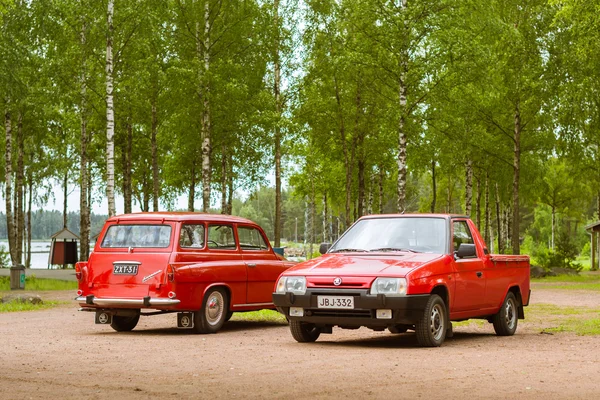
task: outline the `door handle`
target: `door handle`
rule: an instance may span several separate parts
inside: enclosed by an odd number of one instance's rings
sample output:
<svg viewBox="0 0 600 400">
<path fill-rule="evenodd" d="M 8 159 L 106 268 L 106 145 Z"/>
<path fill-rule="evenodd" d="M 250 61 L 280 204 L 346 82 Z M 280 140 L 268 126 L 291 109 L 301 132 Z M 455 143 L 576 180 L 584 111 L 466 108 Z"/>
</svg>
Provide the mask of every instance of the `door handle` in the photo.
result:
<svg viewBox="0 0 600 400">
<path fill-rule="evenodd" d="M 246 263 L 247 266 L 251 268 L 253 268 L 257 266 L 257 264 L 255 263 Z"/>
<path fill-rule="evenodd" d="M 477 271 L 479 272 L 476 272 L 477 277 L 481 278 L 483 274 L 481 271 Z"/>
</svg>

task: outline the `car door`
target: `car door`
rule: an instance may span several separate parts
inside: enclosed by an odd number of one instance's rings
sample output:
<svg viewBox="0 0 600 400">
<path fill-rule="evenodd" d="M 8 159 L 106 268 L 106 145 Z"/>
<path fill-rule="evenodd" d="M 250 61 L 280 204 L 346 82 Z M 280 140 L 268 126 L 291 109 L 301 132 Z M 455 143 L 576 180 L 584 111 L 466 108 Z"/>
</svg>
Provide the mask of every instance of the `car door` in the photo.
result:
<svg viewBox="0 0 600 400">
<path fill-rule="evenodd" d="M 233 224 L 210 223 L 207 225 L 203 222 L 190 222 L 182 223 L 178 242 L 179 248 L 175 264 L 181 267 L 191 266 L 190 273 L 195 276 L 194 283 L 190 288 L 190 295 L 197 292 L 198 287 L 205 287 L 215 283 L 228 285 L 230 292 L 230 306 L 246 303 L 247 278 L 246 266 L 238 249 L 234 234 Z"/>
<path fill-rule="evenodd" d="M 241 252 L 247 268 L 248 283 L 247 294 L 247 304 L 268 304 L 272 303 L 272 295 L 275 282 L 278 277 L 285 269 L 284 264 L 275 254 L 260 229 L 250 225 L 238 225 L 237 229 Z"/>
<path fill-rule="evenodd" d="M 455 257 L 454 265 L 455 275 L 455 297 L 452 312 L 461 312 L 481 309 L 485 304 L 486 277 L 481 253 L 471 257 L 459 259 Z M 474 244 L 473 235 L 466 220 L 453 220 L 452 225 L 452 249 L 456 253 L 461 243 Z"/>
</svg>

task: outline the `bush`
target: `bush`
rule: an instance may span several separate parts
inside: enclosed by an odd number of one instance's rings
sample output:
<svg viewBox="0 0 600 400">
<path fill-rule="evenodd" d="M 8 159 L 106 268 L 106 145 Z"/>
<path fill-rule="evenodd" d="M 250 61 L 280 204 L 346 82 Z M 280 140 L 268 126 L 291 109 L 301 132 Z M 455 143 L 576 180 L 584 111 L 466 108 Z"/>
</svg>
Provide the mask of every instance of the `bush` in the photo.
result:
<svg viewBox="0 0 600 400">
<path fill-rule="evenodd" d="M 580 253 L 580 257 L 585 258 L 590 258 L 591 250 L 591 246 L 589 240 L 584 246 L 581 251 Z"/>
<path fill-rule="evenodd" d="M 562 229 L 557 232 L 555 239 L 555 250 L 547 248 L 544 244 L 536 243 L 531 236 L 527 235 L 522 247 L 524 252 L 532 256 L 534 262 L 548 271 L 552 268 L 565 268 L 579 271 L 584 267 L 575 261 L 579 253 L 573 239 L 567 233 L 566 229 Z"/>
</svg>

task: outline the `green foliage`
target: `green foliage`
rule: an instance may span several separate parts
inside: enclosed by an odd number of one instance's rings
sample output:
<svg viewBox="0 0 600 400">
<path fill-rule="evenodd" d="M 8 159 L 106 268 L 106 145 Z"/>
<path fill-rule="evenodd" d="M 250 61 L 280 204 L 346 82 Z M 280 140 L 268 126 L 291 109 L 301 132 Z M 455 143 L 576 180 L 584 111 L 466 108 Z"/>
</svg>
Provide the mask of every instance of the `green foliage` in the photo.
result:
<svg viewBox="0 0 600 400">
<path fill-rule="evenodd" d="M 164 208 L 172 209 L 178 196 L 188 195 L 192 208 L 199 208 L 204 115 L 210 117 L 210 176 L 213 204 L 233 193 L 233 213 L 258 221 L 272 239 L 275 231 L 275 194 L 267 185 L 273 168 L 275 132 L 281 133 L 284 183 L 282 225 L 284 238 L 317 241 L 334 239 L 351 223 L 364 214 L 396 212 L 399 191 L 404 192 L 407 211 L 464 213 L 467 193 L 472 193 L 471 216 L 490 227 L 497 242 L 524 237 L 523 249 L 540 264 L 577 267 L 572 256 L 588 242 L 582 226 L 595 219 L 600 178 L 600 109 L 597 105 L 600 88 L 600 25 L 596 3 L 577 0 L 437 0 L 378 2 L 356 0 L 282 1 L 238 0 L 114 1 L 115 162 L 117 191 L 124 194 L 130 177 L 133 203 L 147 211 L 154 196 L 153 160 L 158 164 L 158 195 Z M 54 187 L 66 180 L 68 192 L 81 185 L 80 165 L 82 128 L 85 124 L 89 139 L 87 144 L 93 203 L 102 202 L 105 183 L 106 108 L 105 97 L 106 3 L 88 0 L 3 1 L 0 10 L 0 106 L 12 116 L 13 137 L 20 120 L 25 142 L 24 169 L 33 188 L 33 208 L 44 208 L 55 201 Z M 62 227 L 61 213 L 36 212 L 32 215 L 33 238 L 45 239 Z M 282 68 L 281 111 L 276 105 L 274 90 L 276 61 Z M 400 138 L 406 138 L 406 172 L 399 169 Z M 512 232 L 507 217 L 520 210 L 518 232 Z M 68 228 L 78 233 L 79 214 L 68 214 Z M 92 217 L 92 236 L 99 231 L 104 217 Z M 209 8 L 210 37 L 205 37 L 204 6 Z M 0 238 L 6 237 L 4 214 L 0 219 Z M 465 178 L 467 162 L 473 169 L 472 183 Z M 156 137 L 156 160 L 152 151 L 153 133 Z M 407 186 L 398 188 L 403 175 Z M 13 153 L 13 174 L 18 163 Z"/>
<path fill-rule="evenodd" d="M 6 250 L 5 246 L 0 245 L 0 268 L 5 268 L 9 267 L 11 263 L 10 260 L 10 254 Z"/>
</svg>

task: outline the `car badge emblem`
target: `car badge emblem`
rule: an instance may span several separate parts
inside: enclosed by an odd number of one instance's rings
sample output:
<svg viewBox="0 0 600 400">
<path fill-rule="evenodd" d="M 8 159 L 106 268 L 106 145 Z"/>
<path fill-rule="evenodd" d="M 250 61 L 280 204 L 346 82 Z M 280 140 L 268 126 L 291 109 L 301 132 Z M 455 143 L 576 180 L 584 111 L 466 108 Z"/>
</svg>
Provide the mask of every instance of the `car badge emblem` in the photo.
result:
<svg viewBox="0 0 600 400">
<path fill-rule="evenodd" d="M 336 286 L 337 286 L 341 285 L 342 281 L 343 280 L 339 277 L 337 277 L 333 280 L 333 284 Z"/>
<path fill-rule="evenodd" d="M 142 282 L 145 282 L 149 280 L 163 271 L 159 270 L 149 275 L 144 277 L 142 280 Z"/>
</svg>

